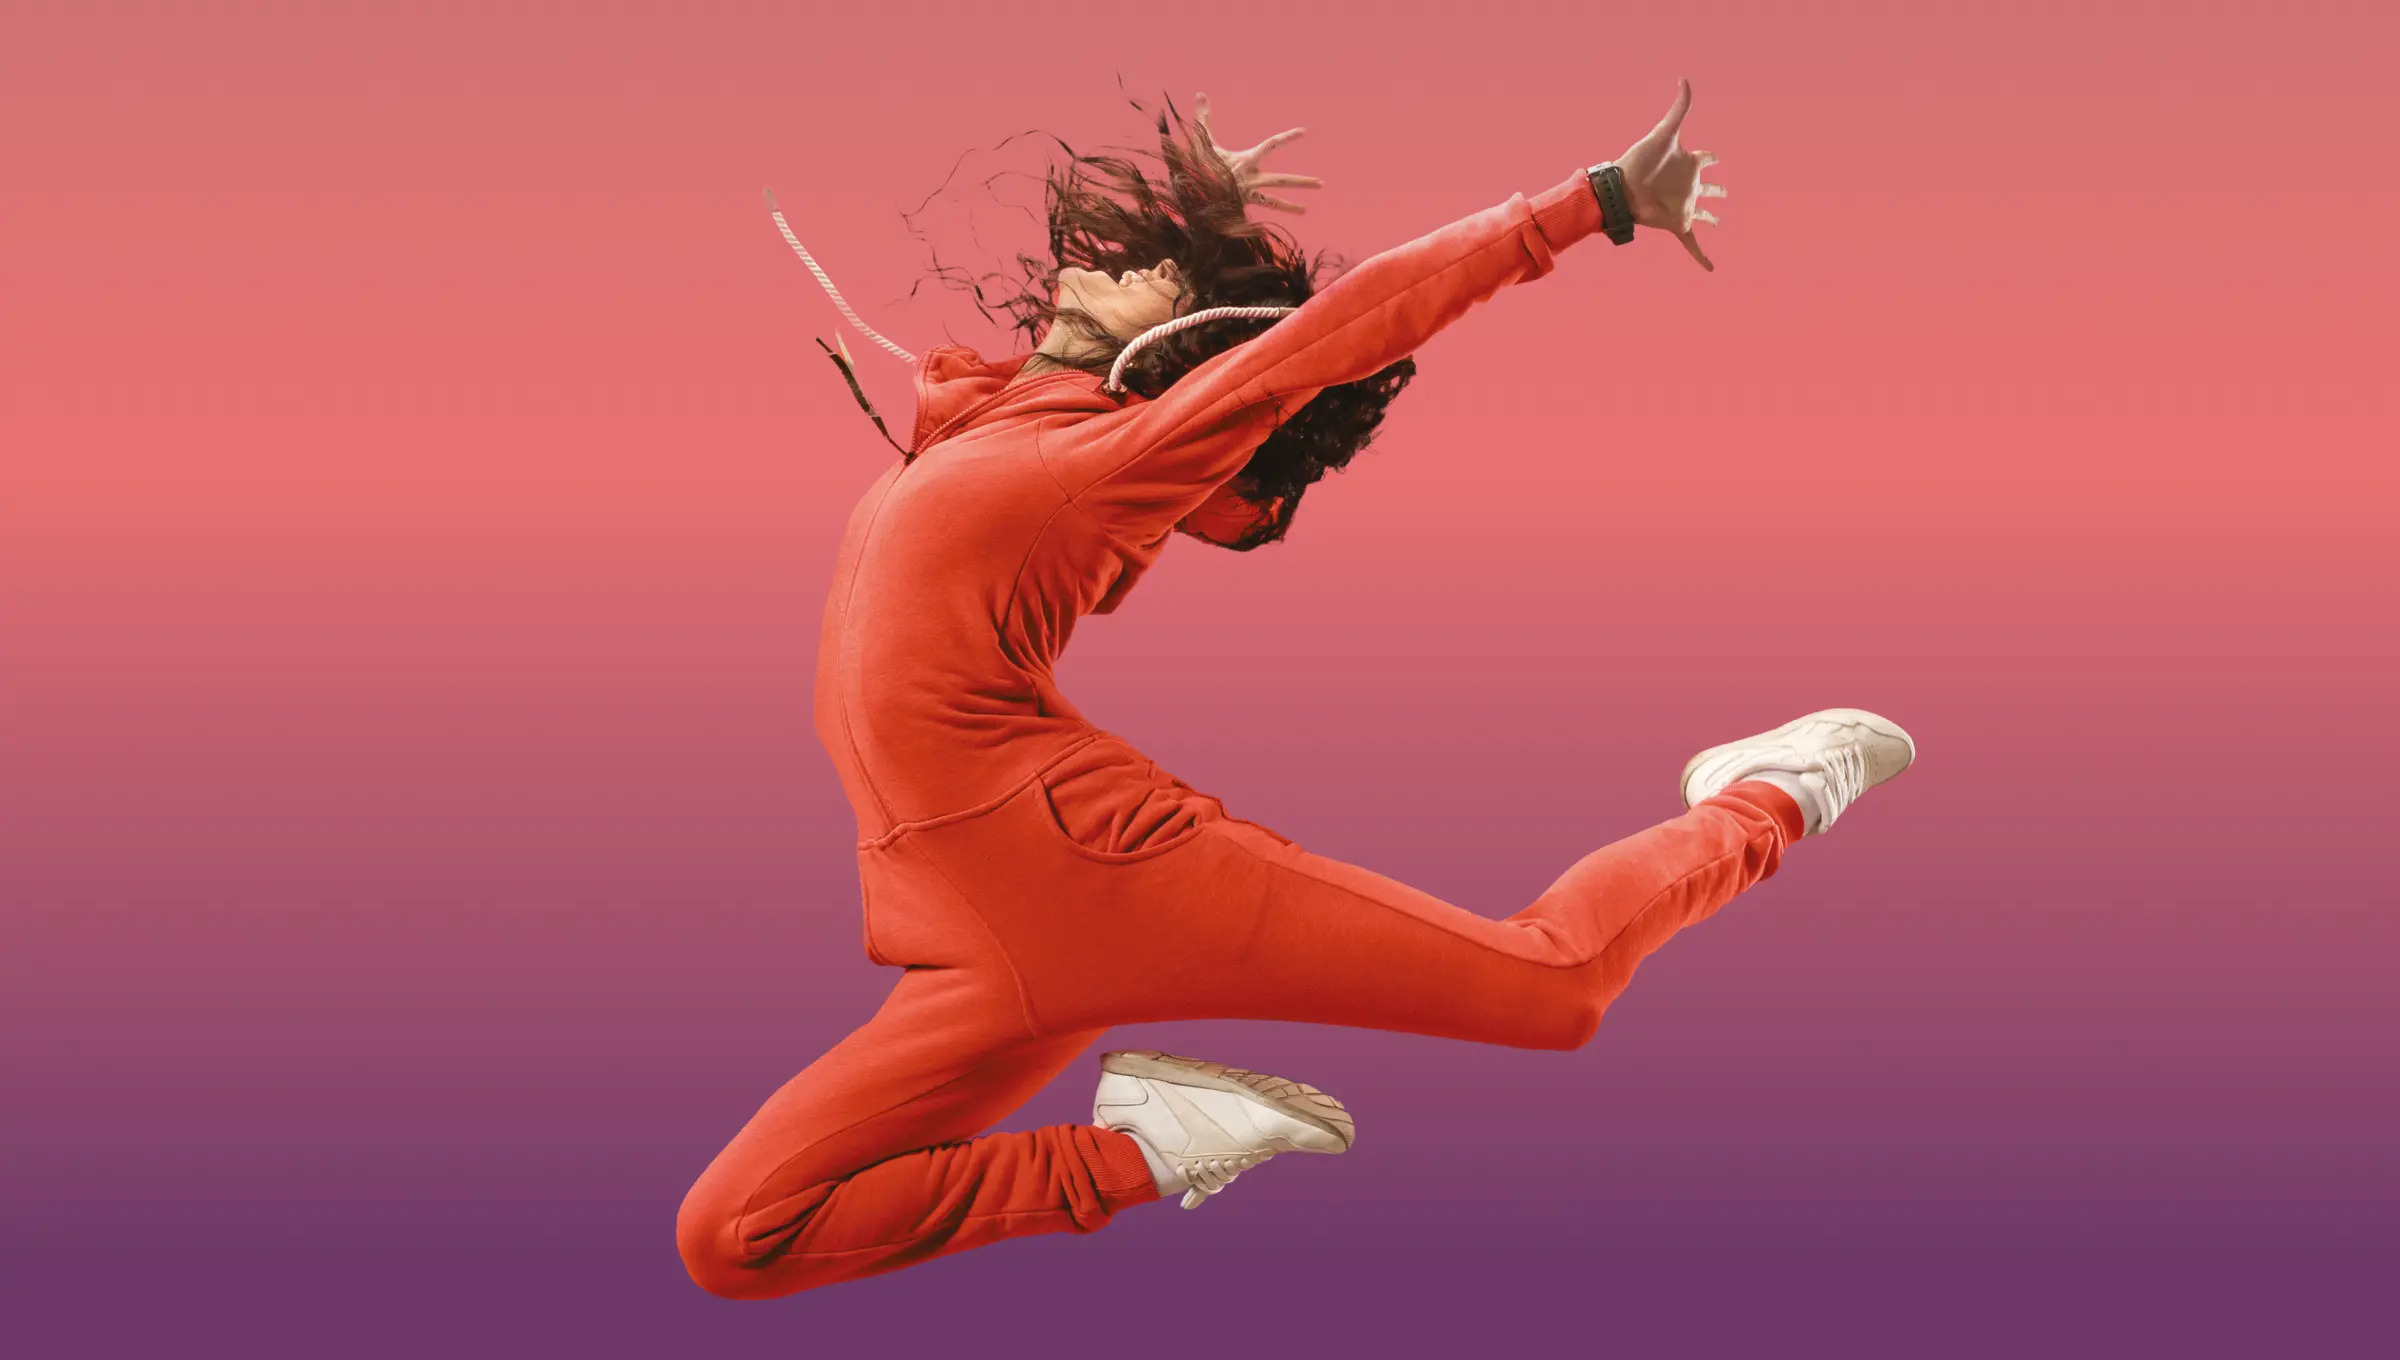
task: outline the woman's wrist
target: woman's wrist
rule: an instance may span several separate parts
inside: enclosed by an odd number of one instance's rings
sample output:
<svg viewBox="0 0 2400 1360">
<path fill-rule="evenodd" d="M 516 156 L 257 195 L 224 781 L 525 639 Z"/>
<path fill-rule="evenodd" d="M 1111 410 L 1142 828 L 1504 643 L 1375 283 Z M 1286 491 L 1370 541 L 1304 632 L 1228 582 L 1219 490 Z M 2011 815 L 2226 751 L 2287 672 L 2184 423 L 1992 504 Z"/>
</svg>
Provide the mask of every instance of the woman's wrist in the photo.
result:
<svg viewBox="0 0 2400 1360">
<path fill-rule="evenodd" d="M 1626 184 L 1621 166 L 1614 160 L 1591 166 L 1585 173 L 1592 192 L 1601 208 L 1601 230 L 1616 244 L 1625 244 L 1631 239 L 1638 222 L 1630 190 Z"/>
</svg>

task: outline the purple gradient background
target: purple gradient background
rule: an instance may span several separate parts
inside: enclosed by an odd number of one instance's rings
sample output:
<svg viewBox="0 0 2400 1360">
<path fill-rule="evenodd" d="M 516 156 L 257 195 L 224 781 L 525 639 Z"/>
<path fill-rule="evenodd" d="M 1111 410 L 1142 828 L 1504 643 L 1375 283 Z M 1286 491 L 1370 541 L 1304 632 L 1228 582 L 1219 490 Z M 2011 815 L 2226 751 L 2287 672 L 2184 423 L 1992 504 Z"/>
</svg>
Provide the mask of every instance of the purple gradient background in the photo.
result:
<svg viewBox="0 0 2400 1360">
<path fill-rule="evenodd" d="M 2360 4 L 1015 6 L 11 4 L 0 50 L 0 446 L 6 449 L 0 792 L 0 1343 L 14 1355 L 1376 1354 L 2384 1354 L 2399 1226 L 2392 892 L 2395 609 L 2391 7 Z M 1312 497 L 1292 542 L 1246 558 L 1179 545 L 1118 616 L 1086 621 L 1064 675 L 1085 710 L 1245 816 L 1494 916 L 1515 910 L 1585 849 L 1669 815 L 1690 752 L 1823 705 L 1865 705 L 1909 725 L 1922 759 L 1754 894 L 1653 959 L 1590 1048 L 1562 1056 L 1359 1031 L 1228 1023 L 1142 1027 L 1111 1036 L 1303 1075 L 1347 1099 L 1365 1135 L 1353 1156 L 1272 1166 L 1201 1214 L 1143 1208 L 1095 1236 L 1033 1238 L 765 1306 L 717 1302 L 684 1278 L 671 1228 L 685 1186 L 772 1088 L 867 1016 L 893 978 L 861 955 L 850 814 L 808 722 L 816 627 L 838 527 L 890 456 L 809 337 L 847 330 L 765 215 L 762 183 L 869 321 L 905 345 L 1020 346 L 924 274 L 1035 249 L 1043 128 L 1082 148 L 1139 142 L 1139 97 L 1207 89 L 1229 143 L 1308 126 L 1274 164 L 1329 181 L 1276 222 L 1351 262 L 1620 151 L 1693 79 L 1686 143 L 1720 152 L 1708 275 L 1668 239 L 1587 243 L 1435 340 L 1377 447 Z M 903 365 L 849 334 L 878 406 L 904 428 L 914 409 Z M 1085 1068 L 1004 1127 L 1087 1116 Z"/>
</svg>

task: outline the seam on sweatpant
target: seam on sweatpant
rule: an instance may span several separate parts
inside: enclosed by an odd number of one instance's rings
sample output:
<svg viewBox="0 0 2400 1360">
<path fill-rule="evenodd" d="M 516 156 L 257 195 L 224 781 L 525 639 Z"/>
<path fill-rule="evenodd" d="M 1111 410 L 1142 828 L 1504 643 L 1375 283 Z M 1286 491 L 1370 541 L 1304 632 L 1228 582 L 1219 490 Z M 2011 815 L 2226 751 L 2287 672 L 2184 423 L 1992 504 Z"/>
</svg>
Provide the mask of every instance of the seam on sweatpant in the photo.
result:
<svg viewBox="0 0 2400 1360">
<path fill-rule="evenodd" d="M 1752 841 L 1747 833 L 1738 845 L 1704 864 L 1689 871 L 1664 888 L 1620 926 L 1619 930 L 1601 948 L 1594 958 L 1603 957 L 1628 933 L 1648 915 L 1657 909 L 1666 896 L 1693 876 L 1721 865 L 1724 861 L 1742 856 L 1751 849 Z M 1761 815 L 1769 817 L 1769 838 L 1780 834 L 1772 825 L 1774 818 L 1762 810 Z"/>
<path fill-rule="evenodd" d="M 1746 837 L 1740 846 L 1692 868 L 1655 892 L 1613 935 L 1589 956 L 1562 963 L 1554 963 L 1508 955 L 1535 966 L 1564 970 L 1580 968 L 1603 956 L 1629 928 L 1690 877 L 1718 867 L 1722 862 L 1748 850 L 1750 844 Z M 1483 944 L 1471 937 L 1405 911 L 1395 905 L 1309 870 L 1305 866 L 1269 858 L 1236 840 L 1231 843 L 1258 862 L 1280 868 L 1372 904 L 1424 926 L 1472 944 Z M 1511 918 L 1481 918 L 1494 924 L 1507 925 Z"/>
<path fill-rule="evenodd" d="M 969 914 L 984 932 L 1001 960 L 1019 1000 L 1021 1017 L 1027 1026 L 1027 1037 L 1036 1039 L 1055 1037 L 1041 1026 L 1031 1005 L 1029 996 L 1017 966 L 997 932 L 989 923 L 971 896 L 964 892 L 933 855 L 920 851 L 920 858 L 942 879 L 965 906 Z"/>
</svg>

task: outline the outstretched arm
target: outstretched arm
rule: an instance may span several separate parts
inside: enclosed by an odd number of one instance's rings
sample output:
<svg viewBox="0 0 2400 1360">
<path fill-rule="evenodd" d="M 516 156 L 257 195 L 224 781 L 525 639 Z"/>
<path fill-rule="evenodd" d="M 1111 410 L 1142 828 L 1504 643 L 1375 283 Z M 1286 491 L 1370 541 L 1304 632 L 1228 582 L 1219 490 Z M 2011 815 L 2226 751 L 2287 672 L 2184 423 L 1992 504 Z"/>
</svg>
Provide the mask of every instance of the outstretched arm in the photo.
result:
<svg viewBox="0 0 2400 1360">
<path fill-rule="evenodd" d="M 1544 277 L 1555 268 L 1555 254 L 1598 231 L 1602 208 L 1580 168 L 1531 200 L 1522 194 L 1362 262 L 1256 338 L 1216 354 L 1180 378 L 1162 396 L 1079 422 L 1045 453 L 1070 494 L 1121 539 L 1143 544 L 1160 538 L 1242 468 L 1280 420 L 1327 387 L 1362 380 L 1418 350 L 1428 339 L 1509 284 Z M 1698 168 L 1716 159 L 1708 152 L 1679 150 L 1675 142 L 1691 96 L 1686 82 L 1666 117 L 1621 157 L 1637 224 L 1673 231 L 1699 262 L 1713 269 L 1690 234 L 1694 220 L 1716 220 L 1696 207 L 1698 197 L 1724 191 L 1698 182 Z"/>
<path fill-rule="evenodd" d="M 1109 529 L 1131 543 L 1153 541 L 1200 505 L 1215 488 L 1240 470 L 1281 419 L 1327 387 L 1363 379 L 1418 350 L 1431 337 L 1510 283 L 1544 277 L 1554 268 L 1554 254 L 1597 230 L 1600 206 L 1579 168 L 1570 178 L 1529 201 L 1523 193 L 1361 263 L 1257 337 L 1212 356 L 1180 378 L 1161 396 L 1078 422 L 1047 455 L 1070 494 Z"/>
</svg>

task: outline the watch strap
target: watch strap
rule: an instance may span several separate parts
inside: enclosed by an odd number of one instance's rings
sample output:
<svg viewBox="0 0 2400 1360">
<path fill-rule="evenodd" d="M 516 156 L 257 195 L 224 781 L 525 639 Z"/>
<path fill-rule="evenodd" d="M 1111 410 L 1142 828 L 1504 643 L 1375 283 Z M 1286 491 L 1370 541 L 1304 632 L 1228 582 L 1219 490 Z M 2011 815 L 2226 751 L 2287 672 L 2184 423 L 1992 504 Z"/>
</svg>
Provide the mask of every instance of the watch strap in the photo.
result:
<svg viewBox="0 0 2400 1360">
<path fill-rule="evenodd" d="M 1624 245 L 1633 239 L 1636 226 L 1621 167 L 1613 160 L 1588 167 L 1585 171 L 1587 181 L 1600 204 L 1602 212 L 1602 229 L 1615 244 Z"/>
</svg>

